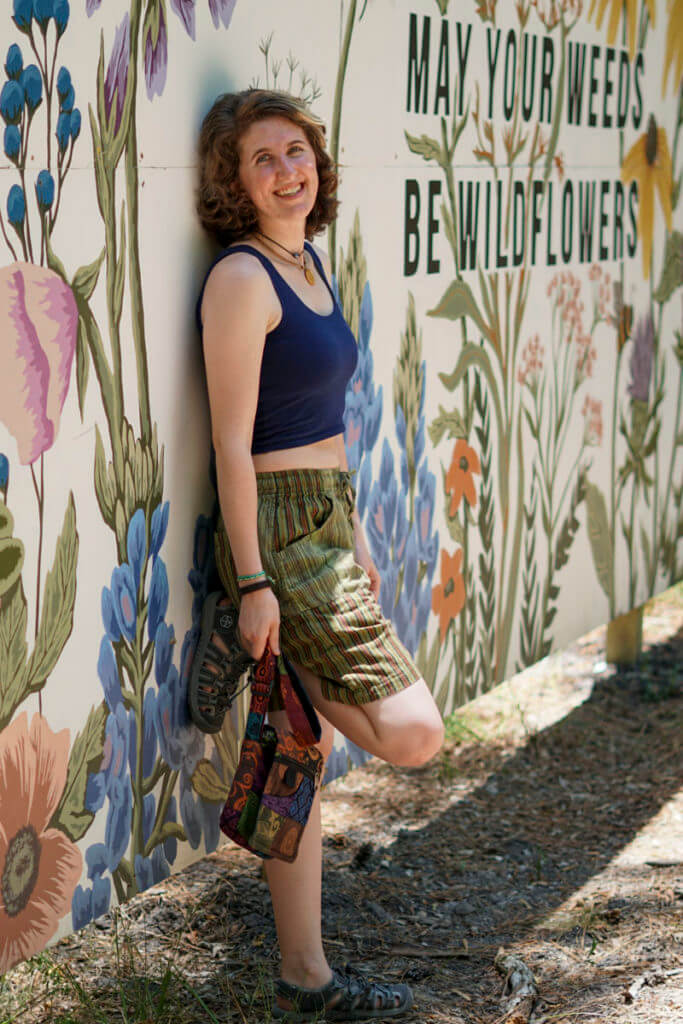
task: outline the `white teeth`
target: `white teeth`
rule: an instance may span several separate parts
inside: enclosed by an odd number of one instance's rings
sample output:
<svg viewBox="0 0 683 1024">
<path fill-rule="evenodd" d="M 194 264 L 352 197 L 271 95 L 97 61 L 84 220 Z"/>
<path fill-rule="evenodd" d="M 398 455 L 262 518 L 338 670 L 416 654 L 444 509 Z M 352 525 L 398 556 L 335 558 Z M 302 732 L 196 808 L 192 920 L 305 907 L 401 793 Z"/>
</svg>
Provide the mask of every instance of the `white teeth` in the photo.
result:
<svg viewBox="0 0 683 1024">
<path fill-rule="evenodd" d="M 293 195 L 300 191 L 302 187 L 301 185 L 296 185 L 289 189 L 283 190 L 278 191 L 276 194 L 280 196 L 286 196 Z"/>
</svg>

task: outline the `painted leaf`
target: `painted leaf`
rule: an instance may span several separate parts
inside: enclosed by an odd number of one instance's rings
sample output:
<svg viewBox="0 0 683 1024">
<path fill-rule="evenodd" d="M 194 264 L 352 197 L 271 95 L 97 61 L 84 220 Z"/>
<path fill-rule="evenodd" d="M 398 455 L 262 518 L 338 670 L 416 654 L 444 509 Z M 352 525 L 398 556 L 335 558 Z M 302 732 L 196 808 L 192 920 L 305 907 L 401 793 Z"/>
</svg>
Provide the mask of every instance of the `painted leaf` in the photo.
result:
<svg viewBox="0 0 683 1024">
<path fill-rule="evenodd" d="M 445 434 L 452 439 L 467 439 L 467 433 L 464 422 L 460 414 L 456 409 L 449 412 L 445 411 L 443 406 L 439 405 L 439 413 L 432 422 L 429 427 L 429 434 L 433 444 L 435 446 L 442 440 Z"/>
<path fill-rule="evenodd" d="M 70 491 L 61 534 L 57 541 L 53 566 L 46 576 L 39 625 L 35 646 L 30 658 L 27 673 L 29 685 L 33 691 L 40 689 L 57 662 L 72 630 L 74 605 L 76 593 L 76 576 L 79 542 L 76 527 L 76 517 L 73 495 Z"/>
<path fill-rule="evenodd" d="M 76 369 L 79 410 L 82 422 L 84 417 L 84 406 L 89 372 L 90 354 L 88 346 L 87 333 L 86 327 L 83 318 L 79 314 L 77 338 L 76 359 Z"/>
<path fill-rule="evenodd" d="M 72 289 L 54 271 L 28 263 L 15 263 L 0 270 L 0 322 L 2 326 L 3 342 L 0 348 L 0 419 L 17 441 L 20 463 L 30 464 L 51 447 L 57 435 L 61 413 L 68 389 L 76 344 L 78 313 Z"/>
<path fill-rule="evenodd" d="M 89 300 L 97 283 L 100 269 L 105 253 L 105 249 L 103 249 L 98 257 L 91 264 L 80 267 L 76 272 L 73 278 L 72 287 L 78 298 L 85 301 Z"/>
<path fill-rule="evenodd" d="M 197 765 L 191 780 L 194 791 L 204 799 L 214 803 L 224 803 L 228 794 L 228 786 L 221 778 L 212 763 L 206 759 L 201 759 Z"/>
<path fill-rule="evenodd" d="M 92 707 L 83 731 L 77 735 L 72 747 L 69 759 L 66 782 L 60 802 L 50 822 L 50 826 L 64 832 L 74 843 L 82 838 L 90 826 L 95 815 L 85 809 L 85 796 L 89 774 L 99 771 L 103 756 L 106 722 L 109 711 L 103 701 L 98 707 Z"/>
<path fill-rule="evenodd" d="M 675 290 L 683 284 L 683 233 L 675 230 L 668 235 L 666 243 L 663 267 L 660 282 L 653 296 L 654 300 L 659 303 L 664 303 L 668 301 Z"/>
<path fill-rule="evenodd" d="M 449 286 L 437 306 L 428 312 L 429 316 L 444 318 L 456 321 L 464 317 L 470 317 L 484 336 L 489 338 L 489 329 L 482 316 L 471 289 L 463 280 L 455 280 Z"/>
<path fill-rule="evenodd" d="M 17 584 L 9 595 L 5 595 L 0 606 L 0 732 L 8 724 L 17 708 L 29 692 L 25 685 L 25 674 L 27 653 L 26 632 L 27 619 L 26 602 L 21 584 Z"/>
<path fill-rule="evenodd" d="M 599 488 L 595 484 L 589 483 L 586 486 L 587 528 L 596 572 L 600 585 L 607 597 L 611 600 L 612 596 L 612 590 L 613 570 L 609 528 L 605 498 Z"/>
<path fill-rule="evenodd" d="M 12 536 L 14 525 L 14 519 L 9 509 L 0 498 L 0 538 L 7 538 Z"/>
<path fill-rule="evenodd" d="M 426 135 L 414 136 L 405 131 L 405 135 L 408 146 L 412 152 L 423 157 L 425 161 L 433 160 L 437 162 L 443 163 L 443 156 L 440 144 Z"/>
<path fill-rule="evenodd" d="M 430 691 L 434 692 L 440 652 L 440 638 L 437 630 L 428 651 L 427 648 L 427 637 L 426 633 L 422 636 L 417 653 L 416 662 L 423 678 L 429 687 Z"/>
<path fill-rule="evenodd" d="M 24 546 L 18 538 L 6 537 L 0 540 L 0 600 L 20 578 L 24 558 Z"/>
</svg>

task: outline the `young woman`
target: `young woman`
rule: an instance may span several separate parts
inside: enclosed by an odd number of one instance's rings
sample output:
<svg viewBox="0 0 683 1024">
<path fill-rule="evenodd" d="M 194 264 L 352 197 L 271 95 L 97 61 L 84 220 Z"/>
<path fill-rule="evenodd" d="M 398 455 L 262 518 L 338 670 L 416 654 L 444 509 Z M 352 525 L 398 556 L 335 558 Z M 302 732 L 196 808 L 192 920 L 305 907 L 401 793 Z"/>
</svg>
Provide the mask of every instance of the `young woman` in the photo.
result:
<svg viewBox="0 0 683 1024">
<path fill-rule="evenodd" d="M 444 738 L 441 717 L 425 682 L 378 605 L 379 581 L 354 504 L 343 438 L 344 395 L 357 360 L 356 342 L 334 298 L 326 256 L 308 241 L 336 217 L 336 173 L 324 144 L 324 129 L 302 102 L 284 93 L 253 89 L 219 96 L 204 121 L 200 135 L 198 209 L 203 226 L 225 248 L 209 270 L 198 304 L 208 386 L 221 518 L 216 535 L 217 562 L 229 602 L 239 607 L 239 640 L 253 658 L 260 658 L 267 642 L 276 655 L 282 647 L 297 669 L 323 724 L 321 751 L 329 755 L 335 727 L 368 752 L 399 766 L 421 766 L 437 752 Z M 273 1018 L 300 1021 L 320 1019 L 347 1021 L 402 1015 L 413 1002 L 408 986 L 372 983 L 354 971 L 333 971 L 326 960 L 321 935 L 321 831 L 318 793 L 295 862 L 266 861 L 281 956 L 281 976 L 276 982 Z"/>
</svg>

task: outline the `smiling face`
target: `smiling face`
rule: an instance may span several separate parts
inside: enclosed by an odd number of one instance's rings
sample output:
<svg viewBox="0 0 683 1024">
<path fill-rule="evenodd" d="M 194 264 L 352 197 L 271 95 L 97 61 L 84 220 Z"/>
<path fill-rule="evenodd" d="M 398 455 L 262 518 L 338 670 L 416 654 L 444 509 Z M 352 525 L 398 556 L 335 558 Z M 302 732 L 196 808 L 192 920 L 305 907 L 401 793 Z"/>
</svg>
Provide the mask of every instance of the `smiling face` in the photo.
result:
<svg viewBox="0 0 683 1024">
<path fill-rule="evenodd" d="M 318 190 L 318 175 L 315 153 L 303 128 L 283 117 L 268 117 L 252 123 L 239 140 L 240 164 L 239 177 L 242 187 L 255 206 L 260 228 L 267 233 L 284 229 L 290 234 L 292 230 L 305 226 L 306 218 L 313 208 Z"/>
</svg>

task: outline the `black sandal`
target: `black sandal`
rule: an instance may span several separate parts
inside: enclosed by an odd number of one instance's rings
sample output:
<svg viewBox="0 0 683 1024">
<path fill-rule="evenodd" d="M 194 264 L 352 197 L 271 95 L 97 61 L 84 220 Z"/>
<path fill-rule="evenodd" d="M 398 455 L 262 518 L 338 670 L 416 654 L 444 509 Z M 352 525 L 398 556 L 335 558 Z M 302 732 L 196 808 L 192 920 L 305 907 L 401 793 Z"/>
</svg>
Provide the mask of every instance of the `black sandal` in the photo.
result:
<svg viewBox="0 0 683 1024">
<path fill-rule="evenodd" d="M 343 972 L 334 969 L 331 981 L 319 989 L 307 989 L 292 985 L 279 978 L 274 984 L 277 1001 L 271 1009 L 272 1018 L 291 1024 L 313 1021 L 357 1021 L 398 1016 L 406 1012 L 413 1004 L 413 992 L 406 984 L 391 985 L 372 982 L 354 968 L 346 965 Z"/>
<path fill-rule="evenodd" d="M 203 605 L 200 636 L 193 660 L 188 687 L 188 705 L 191 719 L 200 730 L 206 733 L 215 733 L 221 729 L 225 715 L 238 692 L 239 679 L 256 662 L 240 645 L 237 634 L 238 610 L 229 605 L 222 605 L 218 602 L 226 598 L 224 593 L 217 591 L 208 595 Z M 219 646 L 211 640 L 214 635 L 218 636 L 224 646 Z"/>
</svg>

